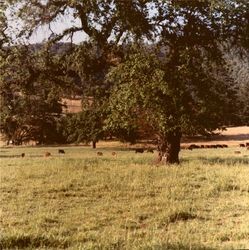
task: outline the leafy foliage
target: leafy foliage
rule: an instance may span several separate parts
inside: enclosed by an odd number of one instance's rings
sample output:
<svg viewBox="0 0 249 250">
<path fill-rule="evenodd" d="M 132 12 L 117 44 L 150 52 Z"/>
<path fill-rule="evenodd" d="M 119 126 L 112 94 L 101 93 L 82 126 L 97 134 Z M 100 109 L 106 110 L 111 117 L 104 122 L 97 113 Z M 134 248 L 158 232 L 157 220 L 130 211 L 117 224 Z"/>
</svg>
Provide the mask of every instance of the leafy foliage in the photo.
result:
<svg viewBox="0 0 249 250">
<path fill-rule="evenodd" d="M 61 118 L 61 122 L 59 123 L 59 127 L 58 129 L 62 134 L 68 143 L 69 143 L 78 142 L 76 143 L 84 142 L 86 143 L 93 142 L 93 145 L 101 139 L 102 139 L 104 135 L 102 127 L 102 113 L 95 110 L 85 110 L 81 112 L 76 114 L 69 114 L 66 116 Z"/>
<path fill-rule="evenodd" d="M 140 52 L 130 55 L 125 62 L 113 69 L 109 75 L 109 79 L 116 83 L 115 87 L 110 98 L 110 106 L 113 113 L 109 118 L 108 124 L 115 129 L 124 128 L 128 128 L 131 123 L 135 128 L 138 119 L 142 117 L 147 119 L 154 131 L 162 135 L 179 128 L 184 132 L 188 134 L 204 133 L 212 131 L 220 126 L 224 125 L 225 118 L 226 98 L 223 93 L 227 86 L 210 75 L 203 64 L 205 60 L 201 57 L 197 57 L 199 51 L 195 51 L 195 62 L 189 62 L 189 55 L 183 53 L 180 59 L 179 64 L 175 70 L 170 67 L 170 63 L 167 59 L 167 55 L 159 59 L 154 53 L 148 54 L 148 50 L 144 50 L 142 54 Z"/>
<path fill-rule="evenodd" d="M 60 102 L 60 88 L 56 87 L 55 75 L 51 75 L 49 79 L 46 63 L 43 56 L 36 53 L 32 53 L 28 47 L 13 47 L 11 48 L 7 48 L 7 55 L 1 66 L 1 72 L 3 72 L 1 79 L 1 130 L 6 136 L 8 141 L 12 140 L 14 144 L 20 144 L 24 141 L 34 140 L 40 143 L 51 142 L 56 141 L 56 135 L 55 130 L 56 118 L 61 113 L 62 109 Z"/>
</svg>

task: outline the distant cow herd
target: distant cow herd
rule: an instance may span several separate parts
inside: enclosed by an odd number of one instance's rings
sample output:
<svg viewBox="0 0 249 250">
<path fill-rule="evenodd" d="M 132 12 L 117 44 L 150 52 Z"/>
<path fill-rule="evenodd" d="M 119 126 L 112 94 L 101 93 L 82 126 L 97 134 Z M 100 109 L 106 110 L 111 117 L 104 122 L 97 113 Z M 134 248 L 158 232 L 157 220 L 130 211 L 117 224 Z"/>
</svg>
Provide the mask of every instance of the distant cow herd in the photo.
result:
<svg viewBox="0 0 249 250">
<path fill-rule="evenodd" d="M 190 150 L 197 149 L 206 148 L 204 149 L 211 148 L 228 148 L 228 145 L 226 144 L 219 144 L 203 145 L 192 144 L 188 146 L 182 146 L 181 149 L 188 149 Z M 249 151 L 249 143 L 244 143 L 246 144 L 239 144 L 238 146 L 242 148 L 247 148 Z"/>
<path fill-rule="evenodd" d="M 191 145 L 184 147 L 181 148 L 184 149 L 188 149 L 190 150 L 204 148 L 228 148 L 228 145 L 226 144 L 219 144 L 205 145 L 201 145 L 191 144 Z"/>
<path fill-rule="evenodd" d="M 185 149 L 189 150 L 198 149 L 221 148 L 228 148 L 228 145 L 226 144 L 219 144 L 203 145 L 191 144 L 187 146 L 182 146 L 181 149 Z M 136 152 L 134 153 L 143 153 L 145 152 L 150 153 L 154 153 L 154 149 L 150 148 L 137 148 L 133 150 Z M 238 145 L 241 148 L 247 148 L 245 149 L 249 150 L 249 142 L 245 142 L 247 143 L 242 143 Z M 65 150 L 63 149 L 58 149 L 58 154 L 65 154 Z M 50 157 L 52 154 L 49 152 L 45 152 L 44 155 L 44 157 Z M 97 154 L 97 156 L 103 156 L 103 152 L 98 151 Z M 113 151 L 111 154 L 113 156 L 117 156 L 117 153 Z M 21 153 L 21 158 L 25 157 L 25 153 Z M 236 154 L 240 154 L 242 152 L 238 151 L 233 152 Z"/>
</svg>

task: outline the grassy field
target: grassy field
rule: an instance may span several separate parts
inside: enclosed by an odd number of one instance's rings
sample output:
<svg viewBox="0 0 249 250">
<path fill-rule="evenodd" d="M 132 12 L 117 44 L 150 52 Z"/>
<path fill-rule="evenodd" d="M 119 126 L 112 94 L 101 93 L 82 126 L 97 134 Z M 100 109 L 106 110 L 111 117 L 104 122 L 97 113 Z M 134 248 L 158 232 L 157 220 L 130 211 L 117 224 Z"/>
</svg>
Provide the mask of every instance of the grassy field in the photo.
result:
<svg viewBox="0 0 249 250">
<path fill-rule="evenodd" d="M 0 249 L 7 249 L 157 249 L 249 249 L 249 150 L 242 149 L 240 155 L 234 155 L 236 148 L 216 149 L 181 150 L 181 166 L 156 166 L 152 160 L 157 156 L 150 153 L 139 154 L 120 148 L 115 150 L 118 156 L 112 156 L 113 147 L 100 148 L 95 150 L 85 147 L 64 147 L 66 155 L 58 155 L 56 147 L 46 148 L 0 148 L 1 198 L 1 228 Z M 47 158 L 43 156 L 45 151 L 51 152 L 52 156 Z M 96 151 L 102 151 L 104 156 L 97 156 Z M 20 153 L 25 153 L 25 157 L 21 158 Z"/>
</svg>

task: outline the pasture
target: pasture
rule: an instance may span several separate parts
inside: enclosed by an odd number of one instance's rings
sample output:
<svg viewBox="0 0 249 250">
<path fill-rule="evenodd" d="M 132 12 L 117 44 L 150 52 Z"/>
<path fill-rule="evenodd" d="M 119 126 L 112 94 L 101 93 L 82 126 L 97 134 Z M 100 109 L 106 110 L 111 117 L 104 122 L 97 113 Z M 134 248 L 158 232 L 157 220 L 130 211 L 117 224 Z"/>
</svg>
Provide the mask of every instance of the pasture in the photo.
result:
<svg viewBox="0 0 249 250">
<path fill-rule="evenodd" d="M 182 150 L 180 154 L 181 162 L 180 166 L 166 166 L 153 164 L 156 153 L 136 154 L 132 151 L 105 145 L 95 150 L 85 147 L 63 147 L 65 154 L 58 154 L 58 148 L 54 147 L 46 148 L 0 148 L 1 174 L 1 228 L 0 249 L 7 249 L 245 249 L 249 249 L 249 150 L 232 147 L 224 149 L 210 149 Z M 51 157 L 44 157 L 44 152 L 51 152 Z M 240 150 L 241 154 L 235 155 L 234 150 Z M 104 155 L 96 155 L 99 150 Z M 26 153 L 22 159 L 21 153 Z"/>
</svg>

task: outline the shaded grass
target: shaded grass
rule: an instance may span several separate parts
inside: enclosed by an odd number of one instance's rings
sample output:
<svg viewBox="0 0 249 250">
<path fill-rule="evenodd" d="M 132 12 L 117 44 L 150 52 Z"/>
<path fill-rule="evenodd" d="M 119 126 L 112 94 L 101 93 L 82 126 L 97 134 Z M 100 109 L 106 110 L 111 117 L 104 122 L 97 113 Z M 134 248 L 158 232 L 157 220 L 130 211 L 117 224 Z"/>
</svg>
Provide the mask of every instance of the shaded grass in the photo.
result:
<svg viewBox="0 0 249 250">
<path fill-rule="evenodd" d="M 26 148 L 9 150 L 5 154 L 14 155 L 24 152 L 26 156 L 22 159 L 1 158 L 1 200 L 2 214 L 0 221 L 3 230 L 0 242 L 3 249 L 23 248 L 36 249 L 62 248 L 77 249 L 218 249 L 248 248 L 249 228 L 248 195 L 249 185 L 248 180 L 249 168 L 247 162 L 240 157 L 231 157 L 231 150 L 181 151 L 182 163 L 178 166 L 165 167 L 152 164 L 154 155 L 148 153 L 139 155 L 128 151 L 117 151 L 117 157 L 111 156 L 112 148 L 102 149 L 103 157 L 96 157 L 96 151 L 86 148 L 65 148 L 66 155 L 62 156 L 57 154 L 57 148 L 46 148 L 53 156 L 49 158 L 32 156 L 42 154 L 40 148 Z"/>
<path fill-rule="evenodd" d="M 3 237 L 0 242 L 0 248 L 3 249 L 17 249 L 15 248 L 23 249 L 28 248 L 32 249 L 39 248 L 47 248 L 45 249 L 51 248 L 64 249 L 69 247 L 69 242 L 65 239 L 57 239 L 52 236 L 51 237 L 36 235 L 27 235 L 23 234 L 21 235 L 14 235 L 12 236 L 8 235 L 7 237 Z"/>
</svg>

